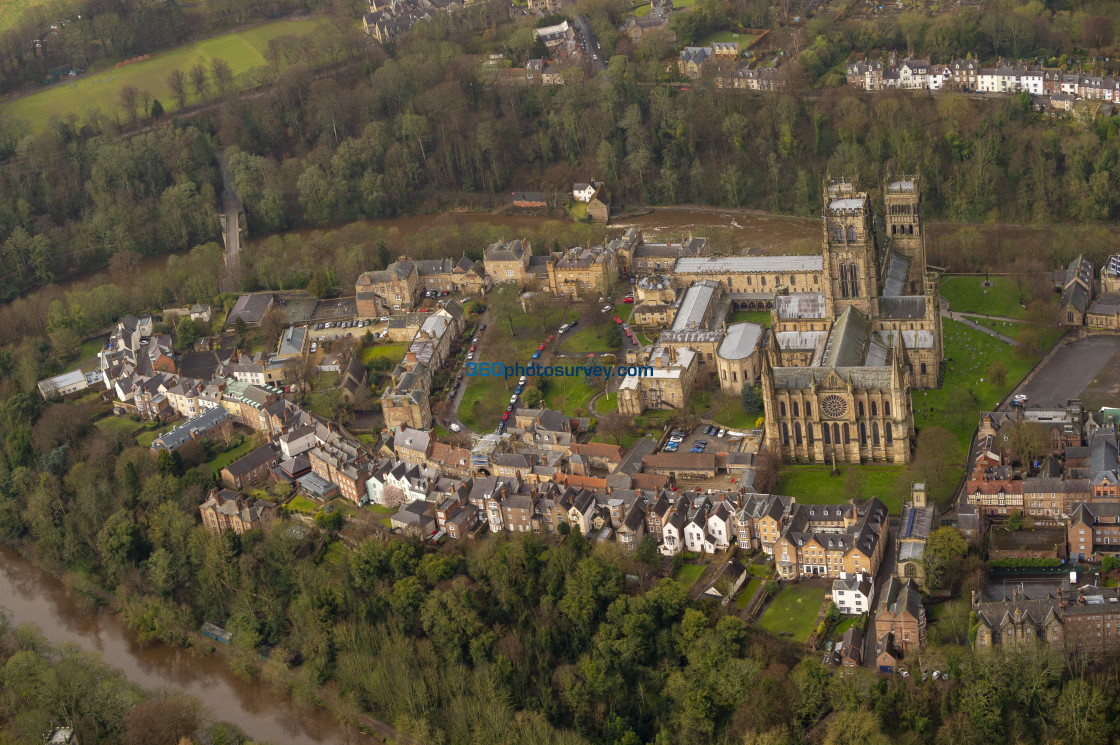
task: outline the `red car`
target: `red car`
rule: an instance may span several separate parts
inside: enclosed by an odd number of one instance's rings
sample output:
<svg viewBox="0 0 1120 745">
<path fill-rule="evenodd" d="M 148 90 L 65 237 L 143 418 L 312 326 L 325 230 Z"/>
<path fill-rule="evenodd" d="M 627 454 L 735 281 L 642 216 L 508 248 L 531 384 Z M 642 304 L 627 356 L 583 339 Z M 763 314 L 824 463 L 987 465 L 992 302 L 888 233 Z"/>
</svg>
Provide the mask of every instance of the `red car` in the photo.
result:
<svg viewBox="0 0 1120 745">
<path fill-rule="evenodd" d="M 632 335 L 631 331 L 627 329 L 626 331 L 625 329 L 625 335 L 628 337 L 632 337 Z"/>
<path fill-rule="evenodd" d="M 538 347 L 538 351 L 542 351 L 545 349 L 545 345 L 543 344 Z"/>
<path fill-rule="evenodd" d="M 629 304 L 633 304 L 634 300 L 632 296 L 627 296 L 629 297 L 624 298 L 623 303 Z"/>
<path fill-rule="evenodd" d="M 504 421 L 508 420 L 509 416 L 509 411 L 505 411 L 502 417 L 503 422 Z"/>
<path fill-rule="evenodd" d="M 623 323 L 621 319 L 620 318 L 616 316 L 617 317 L 613 317 L 613 321 L 619 324 Z"/>
<path fill-rule="evenodd" d="M 471 353 L 472 352 L 475 352 L 477 348 L 477 346 L 476 345 L 472 345 L 470 348 Z"/>
<path fill-rule="evenodd" d="M 554 340 L 555 336 L 556 335 L 549 335 L 546 341 L 547 344 L 547 342 L 551 342 Z"/>
</svg>

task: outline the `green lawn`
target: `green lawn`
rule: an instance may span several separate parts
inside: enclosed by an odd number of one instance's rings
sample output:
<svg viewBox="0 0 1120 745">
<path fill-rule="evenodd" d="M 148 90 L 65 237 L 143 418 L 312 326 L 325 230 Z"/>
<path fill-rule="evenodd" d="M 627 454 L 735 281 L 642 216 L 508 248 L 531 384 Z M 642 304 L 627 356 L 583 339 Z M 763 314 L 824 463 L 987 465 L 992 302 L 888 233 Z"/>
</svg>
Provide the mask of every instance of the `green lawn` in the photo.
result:
<svg viewBox="0 0 1120 745">
<path fill-rule="evenodd" d="M 344 544 L 340 541 L 335 540 L 330 543 L 322 555 L 322 560 L 337 566 L 343 563 L 348 552 Z"/>
<path fill-rule="evenodd" d="M 740 43 L 740 51 L 745 50 L 757 37 L 756 35 L 735 33 L 729 30 L 723 30 L 714 32 L 705 37 L 697 43 L 697 46 L 708 46 L 715 42 L 721 42 L 725 43 L 736 42 Z M 676 1 L 673 7 L 677 7 Z"/>
<path fill-rule="evenodd" d="M 76 356 L 76 366 L 81 368 L 85 372 L 89 372 L 99 369 L 99 364 L 98 353 L 103 349 L 107 340 L 107 336 L 102 336 L 84 342 L 80 348 Z"/>
<path fill-rule="evenodd" d="M 553 378 L 551 387 L 545 397 L 545 404 L 547 408 L 558 410 L 570 415 L 575 415 L 578 408 L 586 412 L 588 402 L 593 395 L 601 389 L 597 386 L 588 386 L 582 378 L 566 376 Z M 616 397 L 612 393 L 612 398 Z"/>
<path fill-rule="evenodd" d="M 833 638 L 839 640 L 847 630 L 854 626 L 860 626 L 863 622 L 863 615 L 857 615 L 845 616 L 841 622 L 836 627 L 833 631 Z"/>
<path fill-rule="evenodd" d="M 28 121 L 34 130 L 45 130 L 51 117 L 73 112 L 83 119 L 89 110 L 98 109 L 111 119 L 118 106 L 118 94 L 126 85 L 149 92 L 164 105 L 165 110 L 172 111 L 176 106 L 167 82 L 168 74 L 176 68 L 186 73 L 198 63 L 208 64 L 211 59 L 220 58 L 229 64 L 239 88 L 249 87 L 250 82 L 246 73 L 253 68 L 267 64 L 264 55 L 270 39 L 289 34 L 303 35 L 313 31 L 323 22 L 318 20 L 274 21 L 239 32 L 228 33 L 153 55 L 151 59 L 115 69 L 111 66 L 34 94 L 6 102 L 0 109 L 5 117 L 20 117 Z M 191 105 L 199 102 L 192 90 L 186 104 Z"/>
<path fill-rule="evenodd" d="M 1027 310 L 1019 305 L 1019 293 L 1014 281 L 1006 277 L 990 277 L 994 285 L 990 288 L 981 287 L 984 277 L 950 277 L 942 279 L 940 285 L 941 295 L 949 302 L 950 310 L 1016 318 L 1024 318 Z"/>
<path fill-rule="evenodd" d="M 743 409 L 741 397 L 721 397 L 717 396 L 714 400 L 714 406 L 705 416 L 722 425 L 738 430 L 753 429 L 760 416 L 764 416 L 762 411 L 747 411 Z"/>
<path fill-rule="evenodd" d="M 548 305 L 528 315 L 519 309 L 512 315 L 513 333 L 507 320 L 487 317 L 488 328 L 480 346 L 478 361 L 528 365 L 539 344 L 565 322 L 564 307 Z M 497 424 L 517 384 L 517 377 L 468 376 L 466 388 L 458 410 L 458 418 L 470 428 L 480 432 L 491 431 Z M 555 378 L 553 389 L 566 379 L 586 388 L 577 378 Z M 584 406 L 593 392 L 588 387 L 586 396 L 582 400 Z M 566 318 L 579 317 L 575 312 Z"/>
<path fill-rule="evenodd" d="M 746 566 L 748 573 L 753 577 L 767 579 L 771 577 L 773 573 L 773 569 L 768 565 L 762 564 L 748 563 Z"/>
<path fill-rule="evenodd" d="M 132 432 L 142 427 L 142 424 L 133 420 L 129 417 L 123 417 L 110 414 L 95 423 L 98 428 L 108 433 L 119 432 L 127 434 Z"/>
<path fill-rule="evenodd" d="M 906 467 L 883 465 L 843 466 L 839 468 L 840 476 L 831 476 L 831 466 L 786 465 L 782 467 L 776 493 L 796 497 L 799 502 L 810 504 L 842 504 L 851 499 L 868 499 L 873 496 L 879 498 L 892 513 L 900 513 L 903 503 L 909 498 L 911 481 Z M 858 484 L 858 479 L 862 479 L 862 490 Z"/>
<path fill-rule="evenodd" d="M 562 348 L 565 353 L 585 354 L 590 353 L 616 352 L 618 347 L 609 345 L 606 340 L 609 327 L 604 324 L 597 325 L 590 325 L 575 332 L 564 335 Z"/>
<path fill-rule="evenodd" d="M 759 324 L 768 328 L 771 327 L 771 314 L 767 311 L 739 311 L 732 314 L 727 321 L 729 325 L 733 323 L 748 322 Z"/>
<path fill-rule="evenodd" d="M 398 511 L 393 508 L 378 504 L 371 504 L 367 506 L 367 508 L 377 514 L 388 516 L 394 514 Z"/>
<path fill-rule="evenodd" d="M 793 640 L 804 643 L 816 627 L 816 621 L 826 590 L 820 587 L 787 584 L 780 591 L 758 621 L 759 626 L 769 632 L 776 635 L 780 632 L 793 632 Z"/>
<path fill-rule="evenodd" d="M 408 345 L 405 342 L 390 344 L 369 347 L 361 351 L 361 360 L 364 365 L 369 365 L 372 360 L 382 357 L 387 357 L 396 362 L 402 359 Z"/>
<path fill-rule="evenodd" d="M 0 32 L 6 31 L 17 23 L 24 12 L 31 7 L 47 4 L 47 0 L 3 0 L 0 4 Z"/>
<path fill-rule="evenodd" d="M 734 607 L 740 611 L 744 608 L 753 596 L 762 580 L 757 578 L 753 578 L 742 588 L 740 593 L 734 601 Z"/>
<path fill-rule="evenodd" d="M 303 407 L 324 418 L 332 418 L 329 404 L 330 391 L 335 388 L 339 377 L 338 373 L 330 372 L 317 375 L 314 382 L 314 387 Z"/>
<path fill-rule="evenodd" d="M 679 569 L 674 578 L 687 592 L 703 573 L 706 567 L 702 565 L 692 564 L 685 564 Z"/>
<path fill-rule="evenodd" d="M 304 495 L 300 494 L 295 496 L 288 502 L 286 506 L 289 511 L 303 513 L 301 514 L 313 515 L 317 513 L 319 509 L 319 504 Z"/>
<path fill-rule="evenodd" d="M 222 453 L 209 462 L 201 467 L 212 474 L 217 474 L 225 467 L 251 452 L 254 448 L 251 438 L 246 437 L 244 442 L 232 449 Z"/>
<path fill-rule="evenodd" d="M 645 17 L 650 13 L 652 8 L 650 3 L 646 3 L 634 9 L 632 15 L 637 18 Z"/>
<path fill-rule="evenodd" d="M 574 220 L 583 220 L 587 218 L 587 204 L 581 201 L 577 201 L 568 206 L 567 210 Z"/>
<path fill-rule="evenodd" d="M 444 427 L 438 423 L 434 423 L 433 430 L 437 438 L 445 438 L 450 437 L 452 433 Z"/>
<path fill-rule="evenodd" d="M 143 447 L 150 447 L 159 433 L 158 430 L 151 430 L 144 432 L 137 436 L 137 444 Z"/>
<path fill-rule="evenodd" d="M 618 412 L 618 397 L 617 392 L 612 392 L 607 396 L 600 397 L 596 403 L 595 407 L 599 413 L 604 414 Z"/>
</svg>

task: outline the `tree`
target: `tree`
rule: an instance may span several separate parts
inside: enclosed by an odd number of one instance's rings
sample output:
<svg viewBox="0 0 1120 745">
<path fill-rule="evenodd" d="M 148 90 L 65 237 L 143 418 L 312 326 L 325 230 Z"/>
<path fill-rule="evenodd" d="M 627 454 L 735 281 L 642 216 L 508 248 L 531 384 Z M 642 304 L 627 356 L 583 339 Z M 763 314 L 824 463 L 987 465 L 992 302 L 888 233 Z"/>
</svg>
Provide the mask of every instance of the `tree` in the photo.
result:
<svg viewBox="0 0 1120 745">
<path fill-rule="evenodd" d="M 336 510 L 328 511 L 324 509 L 319 511 L 315 516 L 315 524 L 332 536 L 337 534 L 341 529 L 345 521 L 344 515 L 340 511 Z"/>
<path fill-rule="evenodd" d="M 1104 16 L 1090 16 L 1083 21 L 1081 29 L 1081 41 L 1086 46 L 1096 48 L 1099 52 L 1103 47 L 1111 45 L 1114 39 L 1114 25 L 1112 19 Z"/>
<path fill-rule="evenodd" d="M 919 478 L 915 479 L 926 483 L 929 493 L 940 493 L 948 473 L 947 468 L 953 464 L 948 461 L 947 454 L 956 452 L 958 448 L 956 438 L 947 430 L 941 427 L 927 427 L 919 433 L 913 462 L 912 470 Z"/>
<path fill-rule="evenodd" d="M 764 591 L 768 597 L 772 598 L 781 590 L 780 584 L 774 580 L 767 580 L 763 586 Z"/>
<path fill-rule="evenodd" d="M 1012 450 L 1015 460 L 1029 471 L 1033 466 L 1035 459 L 1049 452 L 1051 448 L 1048 434 L 1044 426 L 1034 422 L 1019 420 L 1014 423 L 1012 430 Z"/>
<path fill-rule="evenodd" d="M 201 335 L 197 324 L 191 317 L 187 316 L 182 318 L 176 327 L 176 333 L 181 347 L 192 347 Z"/>
<path fill-rule="evenodd" d="M 541 404 L 543 397 L 539 389 L 534 387 L 525 389 L 521 395 L 521 405 L 526 408 L 536 408 Z"/>
<path fill-rule="evenodd" d="M 316 360 L 310 355 L 299 355 L 289 358 L 284 364 L 284 375 L 286 380 L 301 397 L 313 389 L 316 372 Z"/>
<path fill-rule="evenodd" d="M 405 494 L 399 487 L 393 486 L 385 486 L 382 490 L 380 503 L 387 507 L 396 509 L 403 505 L 405 501 Z"/>
<path fill-rule="evenodd" d="M 762 411 L 764 407 L 763 396 L 762 398 L 760 386 L 744 383 L 742 390 L 742 402 L 744 410 L 750 412 Z"/>
<path fill-rule="evenodd" d="M 757 492 L 765 494 L 773 492 L 777 485 L 780 472 L 781 462 L 780 455 L 770 450 L 765 450 L 758 453 L 755 458 L 755 475 L 753 487 Z"/>
<path fill-rule="evenodd" d="M 149 745 L 153 743 L 178 743 L 193 736 L 202 723 L 202 718 L 197 701 L 186 697 L 177 697 L 161 700 L 145 701 L 134 706 L 128 713 L 125 723 L 126 728 L 122 742 L 126 745 Z"/>
<path fill-rule="evenodd" d="M 1008 517 L 1007 526 L 1008 530 L 1013 531 L 1020 531 L 1023 527 L 1023 515 L 1021 511 L 1017 509 L 1013 509 Z"/>
<path fill-rule="evenodd" d="M 220 95 L 226 95 L 233 91 L 233 76 L 232 71 L 228 63 L 221 58 L 215 57 L 210 61 L 210 71 L 216 87 Z"/>
<path fill-rule="evenodd" d="M 158 99 L 153 99 L 150 110 L 150 119 L 156 120 L 162 117 L 165 112 L 163 105 Z"/>
<path fill-rule="evenodd" d="M 307 287 L 308 293 L 319 298 L 325 298 L 331 296 L 333 289 L 326 271 L 321 268 L 315 271 Z"/>
<path fill-rule="evenodd" d="M 520 310 L 518 299 L 519 288 L 511 283 L 504 283 L 501 287 L 490 294 L 490 306 L 497 319 L 505 320 L 508 325 L 511 337 L 516 335 L 512 319 L 514 314 Z"/>
<path fill-rule="evenodd" d="M 185 109 L 187 94 L 187 77 L 182 71 L 176 68 L 170 72 L 167 79 L 167 83 L 173 97 L 177 102 L 179 110 Z"/>
<path fill-rule="evenodd" d="M 126 114 L 133 125 L 137 125 L 137 111 L 140 95 L 139 90 L 133 86 L 129 85 L 121 88 L 118 94 L 118 100 L 120 107 Z"/>
<path fill-rule="evenodd" d="M 1002 360 L 997 358 L 989 366 L 987 372 L 987 377 L 990 382 L 997 387 L 1001 387 L 1005 384 L 1008 372 L 1006 367 Z"/>
<path fill-rule="evenodd" d="M 207 71 L 204 64 L 200 63 L 192 68 L 189 73 L 189 77 L 191 85 L 200 100 L 205 98 L 205 94 L 207 87 Z"/>
<path fill-rule="evenodd" d="M 267 348 L 274 349 L 277 345 L 282 331 L 287 323 L 287 318 L 283 310 L 278 306 L 274 305 L 267 310 L 262 316 L 260 322 L 260 327 L 265 344 Z"/>
<path fill-rule="evenodd" d="M 834 713 L 829 720 L 826 734 L 824 740 L 824 745 L 889 745 L 890 739 L 882 733 L 879 721 L 873 713 L 865 709 L 859 709 L 855 711 L 842 711 Z"/>
<path fill-rule="evenodd" d="M 930 533 L 922 559 L 925 571 L 926 586 L 933 590 L 951 586 L 957 578 L 964 561 L 968 554 L 968 544 L 963 534 L 954 527 L 941 527 Z"/>
<path fill-rule="evenodd" d="M 599 418 L 598 423 L 598 429 L 601 434 L 613 440 L 616 445 L 620 444 L 621 439 L 629 432 L 632 426 L 632 419 L 617 412 L 611 412 Z"/>
</svg>

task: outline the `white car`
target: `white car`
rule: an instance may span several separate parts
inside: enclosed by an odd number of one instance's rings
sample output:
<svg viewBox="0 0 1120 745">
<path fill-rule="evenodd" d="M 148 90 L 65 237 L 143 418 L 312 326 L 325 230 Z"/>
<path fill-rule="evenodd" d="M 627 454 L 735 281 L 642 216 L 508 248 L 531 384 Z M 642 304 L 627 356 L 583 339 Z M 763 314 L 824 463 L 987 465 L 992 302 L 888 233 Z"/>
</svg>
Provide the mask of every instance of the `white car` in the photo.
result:
<svg viewBox="0 0 1120 745">
<path fill-rule="evenodd" d="M 314 354 L 317 350 L 317 344 L 313 341 L 310 346 L 310 352 Z"/>
<path fill-rule="evenodd" d="M 717 438 L 722 438 L 726 434 L 726 430 L 724 429 L 720 429 L 717 434 Z"/>
<path fill-rule="evenodd" d="M 509 402 L 511 406 L 515 404 L 517 401 L 519 397 L 516 393 L 511 397 Z"/>
<path fill-rule="evenodd" d="M 612 307 L 611 305 L 608 305 L 603 308 L 601 312 L 603 313 L 607 313 L 611 311 Z"/>
<path fill-rule="evenodd" d="M 565 333 L 570 327 L 569 324 L 564 324 L 558 329 L 558 333 L 561 334 Z"/>
<path fill-rule="evenodd" d="M 519 385 L 522 386 L 526 385 L 527 381 L 527 377 L 522 375 L 519 379 Z"/>
<path fill-rule="evenodd" d="M 378 321 L 383 323 L 389 321 L 389 317 L 380 317 Z"/>
<path fill-rule="evenodd" d="M 683 436 L 672 436 L 669 438 L 669 442 L 675 443 L 679 443 L 683 442 L 684 438 Z"/>
<path fill-rule="evenodd" d="M 447 428 L 452 432 L 457 433 L 461 431 L 460 425 L 456 423 L 450 423 Z"/>
<path fill-rule="evenodd" d="M 467 358 L 466 356 L 467 361 L 471 361 L 474 359 L 474 355 L 475 356 L 473 352 L 469 353 L 468 352 Z"/>
</svg>

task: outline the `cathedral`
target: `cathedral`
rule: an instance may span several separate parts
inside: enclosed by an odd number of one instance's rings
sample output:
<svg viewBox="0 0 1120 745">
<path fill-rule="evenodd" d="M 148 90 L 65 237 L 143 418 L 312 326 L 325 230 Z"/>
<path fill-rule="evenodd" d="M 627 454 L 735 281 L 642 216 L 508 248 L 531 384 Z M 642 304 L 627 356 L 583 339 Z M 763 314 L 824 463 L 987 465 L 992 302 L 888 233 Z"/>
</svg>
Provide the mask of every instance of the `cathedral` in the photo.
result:
<svg viewBox="0 0 1120 745">
<path fill-rule="evenodd" d="M 935 388 L 939 386 L 943 347 L 937 278 L 926 274 L 925 244 L 920 215 L 920 189 L 915 177 L 887 182 L 883 195 L 885 217 L 873 216 L 868 195 L 851 182 L 829 181 L 824 188 L 823 239 L 819 278 L 804 279 L 798 293 L 781 284 L 775 290 L 768 346 L 760 362 L 767 446 L 787 462 L 818 463 L 909 462 L 914 428 L 910 388 Z"/>
</svg>

